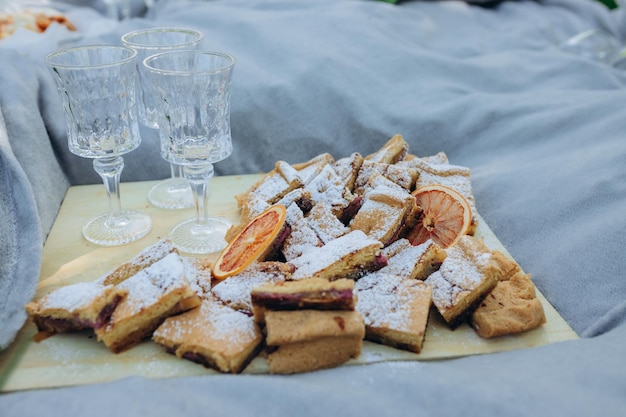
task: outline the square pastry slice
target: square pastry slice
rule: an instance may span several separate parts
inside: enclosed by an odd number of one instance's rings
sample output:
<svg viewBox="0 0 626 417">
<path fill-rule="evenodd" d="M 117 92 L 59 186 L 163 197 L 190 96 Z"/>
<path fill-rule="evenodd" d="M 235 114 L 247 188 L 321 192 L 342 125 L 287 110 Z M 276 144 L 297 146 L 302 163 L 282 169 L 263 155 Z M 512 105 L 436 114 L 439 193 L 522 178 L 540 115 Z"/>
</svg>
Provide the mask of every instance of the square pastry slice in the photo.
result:
<svg viewBox="0 0 626 417">
<path fill-rule="evenodd" d="M 217 283 L 212 289 L 212 294 L 224 304 L 236 310 L 240 310 L 248 312 L 252 312 L 251 290 L 256 287 L 262 284 L 282 282 L 288 279 L 291 275 L 292 268 L 288 264 L 280 262 L 256 262 L 251 265 L 238 274 L 231 276 L 224 280 Z"/>
<path fill-rule="evenodd" d="M 177 356 L 203 365 L 224 373 L 240 373 L 258 353 L 262 345 L 263 335 L 251 316 L 225 306 L 216 299 L 209 298 L 204 300 L 199 307 L 179 315 L 167 318 L 153 334 L 153 340 L 166 348 L 168 352 Z"/>
<path fill-rule="evenodd" d="M 311 249 L 301 256 L 290 261 L 295 268 L 292 279 L 297 280 L 316 277 L 331 280 L 342 278 L 357 278 L 365 272 L 382 268 L 386 263 L 386 259 L 381 254 L 382 244 L 377 240 L 367 237 L 361 230 L 356 230 L 331 241 L 321 247 Z"/>
<path fill-rule="evenodd" d="M 266 342 L 268 346 L 268 354 L 267 361 L 270 373 L 279 374 L 289 374 L 329 368 L 337 366 L 360 355 L 365 331 L 361 315 L 355 311 L 336 311 L 297 310 L 293 311 L 267 311 L 265 316 L 266 326 Z"/>
<path fill-rule="evenodd" d="M 310 278 L 296 281 L 285 281 L 277 283 L 268 283 L 254 287 L 251 292 L 251 296 L 255 321 L 259 323 L 265 323 L 265 312 L 269 310 L 282 311 L 302 309 L 329 310 L 337 310 L 354 311 L 356 300 L 353 293 L 354 281 L 350 279 L 340 279 L 332 281 L 321 278 Z"/>
<path fill-rule="evenodd" d="M 103 285 L 99 283 L 87 282 L 71 284 L 57 289 L 38 300 L 29 303 L 24 307 L 40 332 L 52 334 L 88 328 L 97 329 L 105 325 L 118 304 L 127 295 L 127 290 L 110 285 Z"/>
<path fill-rule="evenodd" d="M 106 275 L 100 278 L 98 281 L 105 285 L 117 285 L 137 273 L 141 270 L 153 264 L 171 253 L 177 253 L 177 250 L 169 239 L 163 239 L 152 245 L 147 247 L 140 252 L 128 261 L 123 263 Z"/>
<path fill-rule="evenodd" d="M 323 246 L 323 243 L 307 221 L 304 216 L 303 212 L 297 204 L 293 203 L 287 207 L 286 216 L 286 223 L 289 225 L 290 231 L 288 235 L 284 240 L 281 247 L 281 251 L 286 261 L 289 261 L 300 256 L 312 248 Z"/>
<path fill-rule="evenodd" d="M 482 241 L 471 236 L 465 235 L 454 245 L 446 249 L 447 256 L 438 270 L 434 272 L 424 281 L 433 286 L 433 303 L 446 322 L 452 327 L 456 327 L 469 316 L 482 300 L 497 285 L 500 269 L 493 259 L 491 252 Z"/>
<path fill-rule="evenodd" d="M 181 257 L 176 253 L 172 253 L 122 282 L 118 287 L 127 291 L 127 295 L 117 306 L 108 323 L 95 331 L 98 339 L 104 343 L 112 352 L 118 353 L 133 346 L 153 332 L 162 322 L 166 317 L 197 306 L 200 302 L 200 298 L 191 287 L 185 276 L 185 268 Z"/>
<path fill-rule="evenodd" d="M 393 246 L 404 247 L 400 250 L 388 258 L 388 265 L 384 267 L 379 271 L 395 276 L 400 279 L 415 279 L 424 280 L 432 273 L 437 270 L 446 258 L 446 254 L 445 250 L 431 240 L 425 242 L 416 246 L 411 245 L 406 239 L 400 239 L 398 245 Z M 392 250 L 387 252 L 394 252 Z"/>
<path fill-rule="evenodd" d="M 418 209 L 414 197 L 404 190 L 383 186 L 379 186 L 367 193 L 364 197 L 362 205 L 350 223 L 349 226 L 351 230 L 361 230 L 369 237 L 377 240 L 381 242 L 386 246 L 398 239 L 405 229 L 407 218 L 412 217 Z"/>
<path fill-rule="evenodd" d="M 410 279 L 400 279 L 396 276 L 379 271 L 361 278 L 355 285 L 355 289 L 358 299 L 356 307 L 363 317 L 366 329 L 366 339 L 372 341 L 397 348 L 417 353 L 421 351 L 424 342 L 432 298 L 432 287 L 420 280 Z"/>
</svg>

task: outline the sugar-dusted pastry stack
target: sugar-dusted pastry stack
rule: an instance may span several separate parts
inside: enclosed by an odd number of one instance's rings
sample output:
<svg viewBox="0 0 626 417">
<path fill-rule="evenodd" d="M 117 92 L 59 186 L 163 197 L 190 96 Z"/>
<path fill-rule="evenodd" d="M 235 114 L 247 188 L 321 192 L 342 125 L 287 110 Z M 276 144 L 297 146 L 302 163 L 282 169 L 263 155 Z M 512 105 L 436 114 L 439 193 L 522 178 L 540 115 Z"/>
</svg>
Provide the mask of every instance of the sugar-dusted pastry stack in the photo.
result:
<svg viewBox="0 0 626 417">
<path fill-rule="evenodd" d="M 451 165 L 444 153 L 426 157 L 411 155 L 402 136 L 396 135 L 377 151 L 364 157 L 357 152 L 338 160 L 325 153 L 301 163 L 291 164 L 281 161 L 247 190 L 236 197 L 242 220 L 228 231 L 227 240 L 232 241 L 251 221 L 272 206 L 283 205 L 280 232 L 272 236 L 271 246 L 230 274 L 211 274 L 214 266 L 205 259 L 188 258 L 180 255 L 167 239 L 150 246 L 96 282 L 69 285 L 28 304 L 27 310 L 43 335 L 88 328 L 114 353 L 127 349 L 146 339 L 151 339 L 171 354 L 223 372 L 239 373 L 258 355 L 265 357 L 271 373 L 295 373 L 338 366 L 360 355 L 363 339 L 416 353 L 424 349 L 429 319 L 436 313 L 453 329 L 467 322 L 479 336 L 486 338 L 532 330 L 545 322 L 544 310 L 535 293 L 530 275 L 525 274 L 519 265 L 474 237 L 479 219 L 472 191 L 469 168 Z M 414 239 L 416 227 L 431 227 L 425 202 L 416 198 L 419 189 L 450 189 L 450 195 L 461 201 L 463 227 L 449 226 L 453 240 Z M 445 214 L 448 202 L 440 210 Z"/>
<path fill-rule="evenodd" d="M 268 369 L 270 373 L 286 374 L 310 371 L 337 366 L 360 355 L 365 329 L 361 315 L 355 311 L 354 280 L 343 278 L 331 281 L 323 278 L 307 278 L 300 280 L 266 284 L 255 287 L 251 294 L 255 321 L 263 327 L 266 335 Z"/>
</svg>

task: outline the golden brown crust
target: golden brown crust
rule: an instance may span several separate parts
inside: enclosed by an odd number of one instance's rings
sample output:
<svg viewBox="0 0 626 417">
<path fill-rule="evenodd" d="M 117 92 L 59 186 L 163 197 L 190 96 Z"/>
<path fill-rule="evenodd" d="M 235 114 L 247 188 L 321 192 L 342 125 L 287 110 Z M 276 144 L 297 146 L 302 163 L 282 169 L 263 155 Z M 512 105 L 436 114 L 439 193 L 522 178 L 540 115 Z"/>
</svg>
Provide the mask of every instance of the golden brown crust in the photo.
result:
<svg viewBox="0 0 626 417">
<path fill-rule="evenodd" d="M 366 326 L 366 339 L 401 349 L 417 353 L 421 351 L 424 342 L 432 298 L 432 287 L 422 281 L 411 279 L 403 279 L 380 271 L 369 275 L 357 281 L 355 288 L 358 296 L 357 309 L 362 315 Z"/>
<path fill-rule="evenodd" d="M 447 256 L 439 270 L 432 273 L 425 282 L 433 286 L 433 303 L 441 315 L 450 326 L 455 327 L 468 317 L 478 304 L 497 284 L 500 271 L 497 265 L 492 258 L 491 251 L 485 246 L 483 242 L 473 237 L 465 235 L 456 244 L 446 250 Z"/>
<path fill-rule="evenodd" d="M 251 317 L 223 305 L 217 300 L 209 298 L 203 301 L 201 306 L 180 315 L 166 319 L 153 334 L 153 340 L 178 357 L 190 360 L 225 373 L 240 373 L 257 354 L 262 346 L 263 336 L 260 330 Z"/>
<path fill-rule="evenodd" d="M 96 330 L 97 339 L 103 342 L 112 352 L 118 353 L 131 347 L 152 333 L 165 318 L 171 315 L 179 313 L 184 308 L 196 306 L 199 299 L 185 278 L 183 262 L 177 253 L 172 253 L 122 282 L 119 286 L 129 292 L 126 297 L 115 309 L 108 324 Z"/>
</svg>

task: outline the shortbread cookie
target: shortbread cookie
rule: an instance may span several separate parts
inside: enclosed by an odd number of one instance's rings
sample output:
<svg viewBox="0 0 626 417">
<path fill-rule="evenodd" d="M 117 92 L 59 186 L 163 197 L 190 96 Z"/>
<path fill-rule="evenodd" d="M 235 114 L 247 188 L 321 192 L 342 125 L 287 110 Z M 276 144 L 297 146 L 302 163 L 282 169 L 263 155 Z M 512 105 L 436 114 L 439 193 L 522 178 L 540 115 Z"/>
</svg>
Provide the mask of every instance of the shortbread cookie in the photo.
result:
<svg viewBox="0 0 626 417">
<path fill-rule="evenodd" d="M 217 283 L 212 290 L 212 294 L 224 304 L 236 310 L 240 310 L 248 312 L 252 312 L 252 306 L 251 293 L 252 289 L 262 284 L 282 282 L 290 278 L 293 268 L 288 264 L 280 262 L 255 262 L 243 271 Z"/>
<path fill-rule="evenodd" d="M 153 332 L 166 317 L 199 305 L 200 299 L 190 286 L 184 274 L 185 269 L 180 256 L 176 253 L 172 253 L 120 283 L 118 287 L 128 292 L 126 297 L 118 304 L 109 321 L 105 326 L 95 330 L 98 340 L 103 342 L 113 353 L 118 353 L 133 346 Z"/>
<path fill-rule="evenodd" d="M 296 268 L 291 278 L 297 280 L 316 277 L 331 280 L 342 278 L 356 278 L 367 271 L 379 269 L 386 264 L 386 259 L 381 254 L 382 244 L 377 240 L 369 238 L 360 230 L 356 230 L 331 241 L 321 247 L 312 249 L 301 256 L 289 262 Z"/>
<path fill-rule="evenodd" d="M 432 287 L 422 281 L 411 279 L 400 279 L 394 275 L 385 273 L 381 271 L 367 275 L 356 282 L 355 289 L 358 299 L 356 308 L 363 317 L 366 328 L 366 339 L 372 341 L 416 353 L 420 353 L 424 342 L 431 304 L 432 294 Z"/>
<path fill-rule="evenodd" d="M 104 285 L 117 285 L 137 273 L 141 270 L 153 264 L 171 253 L 177 253 L 177 250 L 169 239 L 164 239 L 144 249 L 128 261 L 120 265 L 114 270 L 98 280 Z"/>
<path fill-rule="evenodd" d="M 268 354 L 267 361 L 270 373 L 277 374 L 287 374 L 310 371 L 334 367 L 344 363 L 352 358 L 357 358 L 361 352 L 363 338 L 365 333 L 363 321 L 360 314 L 355 311 L 332 311 L 298 310 L 296 311 L 268 311 L 265 318 L 266 326 L 266 342 L 268 346 Z"/>
<path fill-rule="evenodd" d="M 530 276 L 524 273 L 516 262 L 495 251 L 494 255 L 500 268 L 500 280 L 496 286 L 484 299 L 471 316 L 471 323 L 479 336 L 487 338 L 524 332 L 536 328 L 546 322 L 544 310 L 540 301 L 536 296 L 535 288 Z"/>
<path fill-rule="evenodd" d="M 297 281 L 285 281 L 277 283 L 269 283 L 256 286 L 251 291 L 254 318 L 257 323 L 265 323 L 265 311 L 270 310 L 281 311 L 303 309 L 326 310 L 339 310 L 352 311 L 355 307 L 356 299 L 353 294 L 354 281 L 350 279 L 340 279 L 332 281 L 322 278 L 311 278 Z"/>
<path fill-rule="evenodd" d="M 182 314 L 166 319 L 153 334 L 153 340 L 166 348 L 168 352 L 177 356 L 203 365 L 225 373 L 240 373 L 258 353 L 262 345 L 263 335 L 251 316 L 222 305 L 219 301 L 210 298 L 203 301 L 199 307 Z"/>
<path fill-rule="evenodd" d="M 29 303 L 25 307 L 27 312 L 37 327 L 39 331 L 52 334 L 88 328 L 98 329 L 105 325 L 118 304 L 127 295 L 127 289 L 117 288 L 111 285 L 103 285 L 99 283 L 84 282 L 69 285 L 58 288 L 40 299 Z"/>
<path fill-rule="evenodd" d="M 433 303 L 441 315 L 451 327 L 455 327 L 468 317 L 482 300 L 497 284 L 500 270 L 492 258 L 492 254 L 482 241 L 471 236 L 465 235 L 454 245 L 446 249 L 447 256 L 438 270 L 433 273 L 424 281 L 433 286 Z"/>
</svg>

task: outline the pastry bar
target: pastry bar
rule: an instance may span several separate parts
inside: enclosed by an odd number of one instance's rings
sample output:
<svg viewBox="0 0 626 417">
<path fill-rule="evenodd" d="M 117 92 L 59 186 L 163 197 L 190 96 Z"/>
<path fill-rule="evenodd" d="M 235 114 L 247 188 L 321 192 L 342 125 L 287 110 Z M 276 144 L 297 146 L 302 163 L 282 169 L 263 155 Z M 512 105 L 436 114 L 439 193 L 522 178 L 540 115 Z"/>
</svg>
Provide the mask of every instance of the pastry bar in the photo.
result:
<svg viewBox="0 0 626 417">
<path fill-rule="evenodd" d="M 292 269 L 288 264 L 280 262 L 256 262 L 251 265 L 238 274 L 231 276 L 215 285 L 212 289 L 212 294 L 224 304 L 236 310 L 240 310 L 248 312 L 252 312 L 251 290 L 256 287 L 262 284 L 282 282 L 290 278 Z"/>
<path fill-rule="evenodd" d="M 111 285 L 103 285 L 99 283 L 90 283 L 86 282 L 73 284 L 59 288 L 38 300 L 29 303 L 24 307 L 40 332 L 51 333 L 57 333 L 88 328 L 98 329 L 106 323 L 117 305 L 126 295 L 128 291 L 122 288 L 117 288 Z"/>
<path fill-rule="evenodd" d="M 118 353 L 133 346 L 153 332 L 166 317 L 196 306 L 200 303 L 200 299 L 190 286 L 184 274 L 184 265 L 178 253 L 172 253 L 120 283 L 118 287 L 128 292 L 127 296 L 120 302 L 113 313 L 110 322 L 95 331 L 98 338 L 114 353 Z"/>
<path fill-rule="evenodd" d="M 400 239 L 397 246 L 405 246 L 392 256 L 387 256 L 388 264 L 379 271 L 396 276 L 399 279 L 415 279 L 424 280 L 440 267 L 447 256 L 445 250 L 431 240 L 426 241 L 422 244 L 415 246 L 411 245 L 406 239 Z"/>
<path fill-rule="evenodd" d="M 286 281 L 278 283 L 269 283 L 252 288 L 251 296 L 255 320 L 259 323 L 265 323 L 265 311 L 270 310 L 281 311 L 303 309 L 330 310 L 341 310 L 352 311 L 355 307 L 355 299 L 353 295 L 354 281 L 350 279 L 341 279 L 330 281 L 323 278 L 311 278 L 297 281 Z"/>
<path fill-rule="evenodd" d="M 267 311 L 265 317 L 266 342 L 268 346 L 268 354 L 267 361 L 270 374 L 289 374 L 329 368 L 337 366 L 359 356 L 365 331 L 361 315 L 355 311 L 333 311 L 297 310 L 295 311 Z"/>
<path fill-rule="evenodd" d="M 105 285 L 116 285 L 134 275 L 143 269 L 153 264 L 171 253 L 178 252 L 169 239 L 163 239 L 152 245 L 147 247 L 129 260 L 120 265 L 113 271 L 98 280 Z"/>
<path fill-rule="evenodd" d="M 350 223 L 349 226 L 351 230 L 361 230 L 369 237 L 377 240 L 381 242 L 386 246 L 396 240 L 402 233 L 406 226 L 406 221 L 409 216 L 413 216 L 418 209 L 416 205 L 415 198 L 406 191 L 384 186 L 380 186 L 368 192 L 364 197 L 362 206 Z"/>
<path fill-rule="evenodd" d="M 419 353 L 423 346 L 431 304 L 432 287 L 422 281 L 414 279 L 402 279 L 392 274 L 384 273 L 383 270 L 367 275 L 356 282 L 355 289 L 358 300 L 356 307 L 363 317 L 366 330 L 366 339 L 372 341 L 412 352 Z"/>
<path fill-rule="evenodd" d="M 377 240 L 369 238 L 361 231 L 356 230 L 331 241 L 321 247 L 312 249 L 301 256 L 289 262 L 296 268 L 291 278 L 295 280 L 316 277 L 332 280 L 342 278 L 356 278 L 361 274 L 369 270 L 378 269 L 386 264 L 386 259 L 381 254 L 382 244 Z"/>
<path fill-rule="evenodd" d="M 450 326 L 455 327 L 468 317 L 480 302 L 498 283 L 499 270 L 498 266 L 492 258 L 492 254 L 482 241 L 471 236 L 465 235 L 456 244 L 446 249 L 447 256 L 438 270 L 434 272 L 424 281 L 433 286 L 433 303 L 441 315 Z"/>
<path fill-rule="evenodd" d="M 256 355 L 262 346 L 263 336 L 252 317 L 223 305 L 220 301 L 210 298 L 203 300 L 199 307 L 179 315 L 167 318 L 153 334 L 153 340 L 166 348 L 168 352 L 177 356 L 203 365 L 225 373 L 240 373 Z"/>
</svg>

